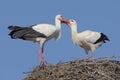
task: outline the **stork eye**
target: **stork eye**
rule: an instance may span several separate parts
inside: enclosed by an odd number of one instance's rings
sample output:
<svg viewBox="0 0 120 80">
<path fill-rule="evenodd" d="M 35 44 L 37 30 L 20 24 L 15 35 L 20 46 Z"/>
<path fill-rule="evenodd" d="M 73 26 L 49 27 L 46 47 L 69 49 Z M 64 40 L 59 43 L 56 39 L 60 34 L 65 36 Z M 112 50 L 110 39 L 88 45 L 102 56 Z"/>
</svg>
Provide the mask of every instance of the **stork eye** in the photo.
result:
<svg viewBox="0 0 120 80">
<path fill-rule="evenodd" d="M 62 15 L 59 16 L 62 17 Z"/>
<path fill-rule="evenodd" d="M 71 20 L 71 22 L 74 22 L 74 20 Z"/>
</svg>

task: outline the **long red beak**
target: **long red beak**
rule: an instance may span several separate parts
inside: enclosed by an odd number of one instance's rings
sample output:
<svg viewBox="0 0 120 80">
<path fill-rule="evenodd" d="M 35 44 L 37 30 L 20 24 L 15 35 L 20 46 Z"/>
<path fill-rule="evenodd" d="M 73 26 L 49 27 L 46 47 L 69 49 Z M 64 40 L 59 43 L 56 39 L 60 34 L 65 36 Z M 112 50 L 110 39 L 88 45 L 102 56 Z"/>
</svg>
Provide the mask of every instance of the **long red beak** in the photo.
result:
<svg viewBox="0 0 120 80">
<path fill-rule="evenodd" d="M 62 24 L 63 23 L 66 23 L 68 25 L 70 23 L 69 20 L 62 18 L 64 19 L 61 19 Z"/>
</svg>

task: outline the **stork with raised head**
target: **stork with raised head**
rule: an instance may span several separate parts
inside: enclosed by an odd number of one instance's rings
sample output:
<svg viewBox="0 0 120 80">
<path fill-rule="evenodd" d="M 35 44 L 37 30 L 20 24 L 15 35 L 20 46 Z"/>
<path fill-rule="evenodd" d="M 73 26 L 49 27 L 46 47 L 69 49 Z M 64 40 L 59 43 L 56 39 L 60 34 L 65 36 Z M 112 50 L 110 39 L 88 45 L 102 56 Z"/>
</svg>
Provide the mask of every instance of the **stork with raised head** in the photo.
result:
<svg viewBox="0 0 120 80">
<path fill-rule="evenodd" d="M 88 60 L 88 51 L 91 50 L 92 52 L 92 59 L 94 62 L 94 51 L 98 48 L 104 43 L 107 41 L 105 40 L 109 41 L 108 37 L 104 34 L 100 32 L 90 31 L 92 30 L 86 30 L 80 33 L 77 32 L 77 24 L 75 20 L 71 19 L 72 20 L 67 21 L 67 24 L 71 29 L 72 40 L 74 44 L 83 48 L 84 48 L 84 49 L 86 53 L 86 60 Z"/>
<path fill-rule="evenodd" d="M 17 38 L 25 40 L 33 41 L 34 42 L 38 42 L 40 45 L 40 51 L 38 53 L 38 57 L 40 60 L 40 53 L 42 53 L 42 61 L 41 59 L 40 65 L 43 65 L 44 67 L 44 46 L 45 42 L 46 42 L 51 39 L 54 38 L 57 40 L 60 39 L 61 35 L 61 23 L 62 23 L 66 22 L 64 18 L 60 15 L 56 15 L 55 20 L 55 25 L 47 24 L 40 24 L 34 25 L 27 27 L 13 26 L 13 25 L 8 27 L 9 31 L 10 30 L 12 31 L 8 34 L 10 35 L 12 39 L 17 39 Z"/>
</svg>

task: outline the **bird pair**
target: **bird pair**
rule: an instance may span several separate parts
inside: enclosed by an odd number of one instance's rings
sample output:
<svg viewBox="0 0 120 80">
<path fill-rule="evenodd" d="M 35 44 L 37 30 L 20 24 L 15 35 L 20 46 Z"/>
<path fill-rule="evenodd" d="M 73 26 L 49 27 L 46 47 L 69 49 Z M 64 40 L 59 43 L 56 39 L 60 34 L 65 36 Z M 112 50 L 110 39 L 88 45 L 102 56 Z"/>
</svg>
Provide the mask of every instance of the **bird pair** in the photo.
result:
<svg viewBox="0 0 120 80">
<path fill-rule="evenodd" d="M 57 40 L 60 39 L 61 35 L 61 24 L 64 23 L 68 25 L 71 29 L 73 43 L 84 48 L 84 49 L 86 53 L 86 58 L 88 61 L 88 51 L 91 50 L 92 52 L 92 60 L 94 60 L 94 51 L 100 46 L 104 43 L 105 43 L 105 40 L 109 40 L 106 35 L 105 35 L 102 33 L 96 32 L 89 30 L 84 31 L 78 34 L 77 29 L 77 24 L 75 20 L 69 20 L 65 19 L 60 15 L 56 15 L 55 20 L 55 25 L 47 24 L 39 24 L 28 27 L 24 27 L 16 26 L 12 25 L 7 28 L 12 31 L 8 34 L 10 35 L 12 39 L 17 39 L 17 38 L 25 40 L 27 40 L 39 43 L 40 45 L 40 51 L 38 52 L 38 56 L 39 60 L 41 56 L 42 59 L 40 63 L 40 66 L 44 66 L 44 46 L 45 42 L 46 42 L 51 39 L 54 38 Z M 42 54 L 40 57 L 40 53 Z"/>
</svg>

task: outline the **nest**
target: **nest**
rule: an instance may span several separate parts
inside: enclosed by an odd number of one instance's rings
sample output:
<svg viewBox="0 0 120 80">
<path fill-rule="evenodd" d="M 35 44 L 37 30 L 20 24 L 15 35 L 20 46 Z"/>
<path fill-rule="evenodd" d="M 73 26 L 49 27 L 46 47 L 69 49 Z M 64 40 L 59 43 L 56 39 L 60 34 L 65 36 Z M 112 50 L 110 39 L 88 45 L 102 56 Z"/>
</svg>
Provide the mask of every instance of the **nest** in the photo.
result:
<svg viewBox="0 0 120 80">
<path fill-rule="evenodd" d="M 48 65 L 44 68 L 46 69 L 40 69 L 42 68 L 38 66 L 29 73 L 27 74 L 28 76 L 22 80 L 120 80 L 120 61 L 118 60 L 113 60 L 113 58 L 118 58 L 113 56 L 108 58 L 103 58 L 97 59 L 93 62 L 94 61 L 77 60 L 75 60 L 67 62 L 61 63 L 61 62 L 55 65 Z"/>
</svg>

